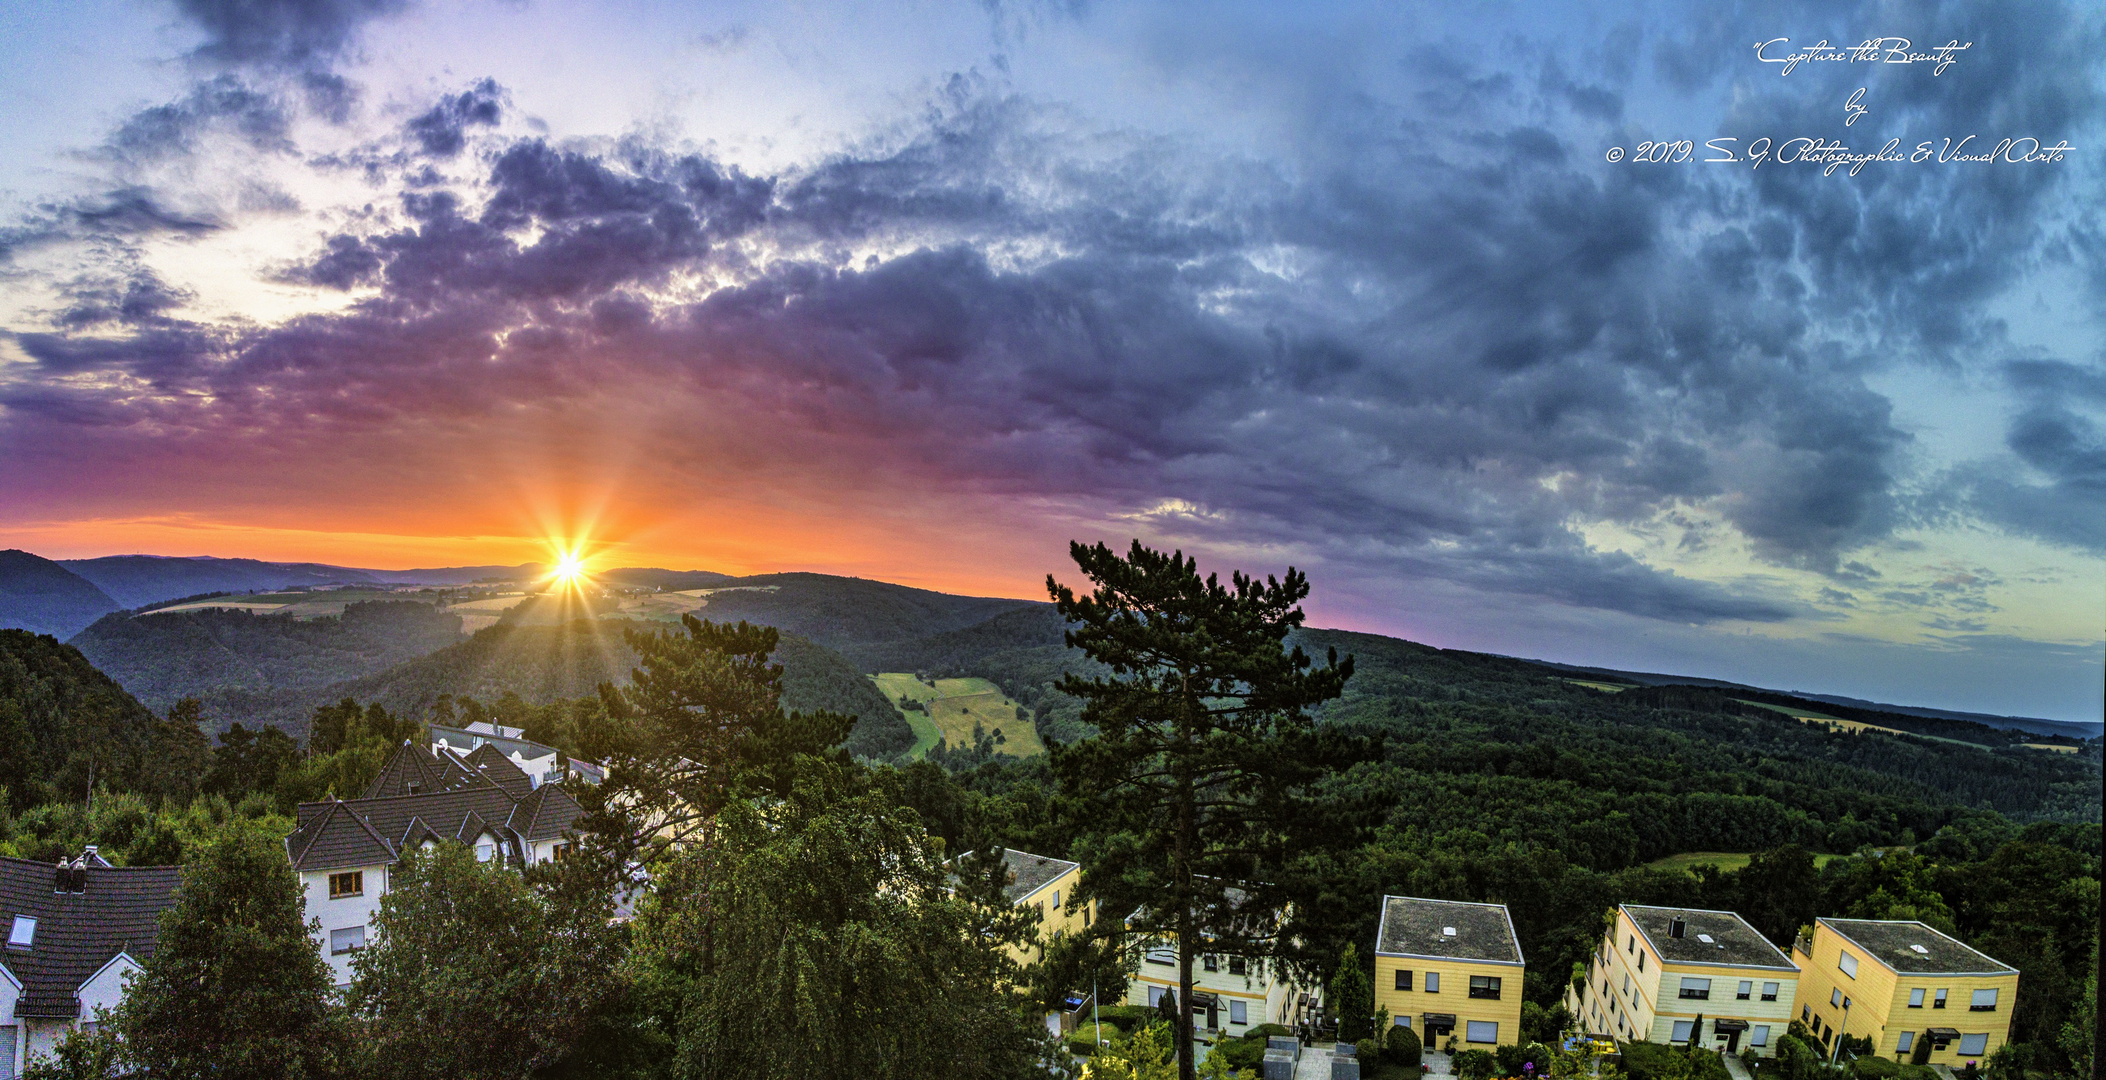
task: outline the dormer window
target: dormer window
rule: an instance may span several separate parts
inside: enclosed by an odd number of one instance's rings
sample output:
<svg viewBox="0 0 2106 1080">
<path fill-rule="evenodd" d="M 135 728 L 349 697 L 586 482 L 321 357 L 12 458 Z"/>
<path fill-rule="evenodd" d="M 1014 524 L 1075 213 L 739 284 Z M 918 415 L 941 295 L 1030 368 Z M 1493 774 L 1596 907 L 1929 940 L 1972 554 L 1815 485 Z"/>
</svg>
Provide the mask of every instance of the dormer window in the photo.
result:
<svg viewBox="0 0 2106 1080">
<path fill-rule="evenodd" d="M 475 847 L 477 861 L 488 862 L 494 858 L 496 853 L 496 845 L 486 837 L 482 841 L 478 842 Z"/>
<path fill-rule="evenodd" d="M 34 917 L 19 915 L 14 917 L 7 945 L 11 947 L 27 949 L 32 947 L 36 929 L 37 921 Z"/>
</svg>

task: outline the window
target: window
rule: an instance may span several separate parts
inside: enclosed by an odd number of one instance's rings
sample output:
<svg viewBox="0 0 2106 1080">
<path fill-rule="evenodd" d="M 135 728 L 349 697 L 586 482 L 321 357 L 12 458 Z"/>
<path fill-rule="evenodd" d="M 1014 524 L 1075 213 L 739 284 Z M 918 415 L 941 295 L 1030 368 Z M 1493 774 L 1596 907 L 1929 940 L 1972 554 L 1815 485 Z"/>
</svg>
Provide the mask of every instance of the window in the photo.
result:
<svg viewBox="0 0 2106 1080">
<path fill-rule="evenodd" d="M 559 861 L 567 859 L 572 854 L 573 846 L 570 842 L 554 844 L 551 850 L 552 860 Z"/>
<path fill-rule="evenodd" d="M 1229 1022 L 1233 1025 L 1247 1025 L 1247 1003 L 1240 999 L 1231 999 L 1229 1003 Z"/>
<path fill-rule="evenodd" d="M 1433 971 L 1428 971 L 1425 975 L 1424 981 L 1425 987 L 1425 991 L 1429 993 L 1438 993 L 1440 984 L 1440 973 Z"/>
<path fill-rule="evenodd" d="M 1208 972 L 1214 972 L 1218 970 L 1218 958 L 1210 954 L 1202 957 L 1203 969 Z"/>
<path fill-rule="evenodd" d="M 364 948 L 366 943 L 366 927 L 361 925 L 330 931 L 330 948 L 332 955 L 347 953 Z"/>
<path fill-rule="evenodd" d="M 330 874 L 328 879 L 329 891 L 329 898 L 333 900 L 346 897 L 363 895 L 363 871 L 350 871 Z"/>
<path fill-rule="evenodd" d="M 1056 890 L 1052 893 L 1051 900 L 1051 908 L 1057 911 L 1061 905 L 1060 891 Z"/>
<path fill-rule="evenodd" d="M 1410 1017 L 1400 1015 L 1392 1018 L 1393 1026 L 1408 1028 L 1410 1027 Z"/>
<path fill-rule="evenodd" d="M 1468 996 L 1474 999 L 1500 999 L 1502 979 L 1498 977 L 1478 976 L 1470 976 Z"/>
<path fill-rule="evenodd" d="M 1631 992 L 1632 982 L 1630 974 L 1626 971 L 1624 981 L 1623 992 L 1627 995 Z"/>
<path fill-rule="evenodd" d="M 1767 1002 L 1776 1001 L 1779 991 L 1779 982 L 1763 982 L 1760 1000 Z"/>
<path fill-rule="evenodd" d="M 1736 993 L 1736 1000 L 1749 1000 L 1752 994 L 1753 985 L 1752 981 L 1740 981 Z"/>
<path fill-rule="evenodd" d="M 1395 972 L 1394 989 L 1401 991 L 1408 991 L 1413 989 L 1413 971 L 1401 969 Z"/>
<path fill-rule="evenodd" d="M 1858 959 L 1846 951 L 1839 951 L 1838 968 L 1848 976 L 1854 979 L 1857 973 L 1859 964 Z"/>
<path fill-rule="evenodd" d="M 1637 965 L 1638 971 L 1643 972 L 1645 968 L 1646 953 L 1638 953 Z"/>
<path fill-rule="evenodd" d="M 1767 1046 L 1770 1029 L 1770 1025 L 1756 1025 L 1751 1028 L 1751 1040 L 1750 1045 L 1758 1048 Z"/>
<path fill-rule="evenodd" d="M 1912 1031 L 1904 1031 L 1899 1034 L 1897 1045 L 1897 1053 L 1908 1054 L 1913 1048 L 1913 1043 L 1916 1033 Z"/>
<path fill-rule="evenodd" d="M 1680 982 L 1679 996 L 1681 999 L 1708 1000 L 1709 996 L 1710 982 L 1709 978 L 1701 978 L 1683 977 Z"/>
<path fill-rule="evenodd" d="M 1467 1021 L 1466 1036 L 1466 1041 L 1470 1043 L 1496 1044 L 1498 1040 L 1498 1023 L 1491 1021 L 1473 1021 Z"/>
<path fill-rule="evenodd" d="M 1145 957 L 1147 962 L 1169 966 L 1174 966 L 1177 962 L 1177 957 L 1174 949 L 1162 944 L 1157 944 L 1148 949 Z"/>
<path fill-rule="evenodd" d="M 1670 1042 L 1688 1042 L 1692 1035 L 1693 1021 L 1674 1021 L 1670 1038 Z"/>
<path fill-rule="evenodd" d="M 1842 1000 L 1842 996 L 1839 988 L 1832 989 L 1831 998 L 1831 1003 L 1832 1007 L 1840 1007 Z"/>
<path fill-rule="evenodd" d="M 1972 991 L 1969 1011 L 1995 1011 L 1997 1006 L 1998 992 L 1997 988 L 1991 988 Z"/>
<path fill-rule="evenodd" d="M 34 917 L 18 915 L 14 917 L 7 944 L 12 947 L 31 948 L 33 944 L 37 922 Z"/>
<path fill-rule="evenodd" d="M 1635 953 L 1635 935 L 1627 935 L 1627 952 Z"/>
<path fill-rule="evenodd" d="M 1932 1007 L 1935 1009 L 1944 1009 L 1946 1006 L 1947 996 L 1948 992 L 1946 988 L 1939 988 L 1935 993 Z"/>
<path fill-rule="evenodd" d="M 1810 1006 L 1802 1006 L 1802 1022 L 1811 1023 L 1811 1011 Z"/>
<path fill-rule="evenodd" d="M 1242 957 L 1231 957 L 1228 962 L 1228 968 L 1230 975 L 1247 975 L 1247 960 Z"/>
<path fill-rule="evenodd" d="M 1963 1034 L 1959 1040 L 1958 1051 L 1961 1056 L 1977 1056 L 1985 1053 L 1988 1034 L 1984 1033 Z"/>
<path fill-rule="evenodd" d="M 1150 986 L 1148 989 L 1148 999 L 1150 1008 L 1157 1008 L 1167 988 L 1156 986 Z"/>
<path fill-rule="evenodd" d="M 475 845 L 475 853 L 478 861 L 487 862 L 493 860 L 497 847 L 492 843 L 485 842 Z"/>
<path fill-rule="evenodd" d="M 1925 992 L 1923 988 L 1915 988 L 1910 990 L 1907 1007 L 1912 1008 L 1922 1008 L 1924 1003 Z"/>
</svg>

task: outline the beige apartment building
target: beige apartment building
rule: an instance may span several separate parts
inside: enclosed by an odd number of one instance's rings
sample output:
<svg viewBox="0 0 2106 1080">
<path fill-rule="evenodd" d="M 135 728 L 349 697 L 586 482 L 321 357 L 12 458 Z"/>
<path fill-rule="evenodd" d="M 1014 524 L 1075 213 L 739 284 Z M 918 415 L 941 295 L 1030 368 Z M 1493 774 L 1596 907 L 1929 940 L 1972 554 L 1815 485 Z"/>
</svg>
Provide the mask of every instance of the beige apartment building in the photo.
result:
<svg viewBox="0 0 2106 1080">
<path fill-rule="evenodd" d="M 1452 1038 L 1459 1049 L 1519 1043 L 1525 961 L 1506 906 L 1385 895 L 1375 954 L 1375 1005 L 1388 1010 L 1392 1025 L 1413 1028 L 1427 1047 L 1439 1049 Z"/>
<path fill-rule="evenodd" d="M 1805 970 L 1798 997 L 1798 1016 L 1833 1055 L 1839 1035 L 1871 1039 L 1875 1054 L 1901 1061 L 1963 1068 L 1969 1063 L 1982 1063 L 2006 1042 L 2019 971 L 1920 922 L 1817 918 L 1811 939 L 1800 938 L 1792 957 Z"/>
<path fill-rule="evenodd" d="M 1773 1056 L 1776 1041 L 1788 1028 L 1801 975 L 1799 965 L 1734 912 L 1622 905 L 1590 964 L 1584 985 L 1567 991 L 1565 1004 L 1582 1029 L 1618 1040 L 1699 1046 L 1720 1051 Z"/>
</svg>

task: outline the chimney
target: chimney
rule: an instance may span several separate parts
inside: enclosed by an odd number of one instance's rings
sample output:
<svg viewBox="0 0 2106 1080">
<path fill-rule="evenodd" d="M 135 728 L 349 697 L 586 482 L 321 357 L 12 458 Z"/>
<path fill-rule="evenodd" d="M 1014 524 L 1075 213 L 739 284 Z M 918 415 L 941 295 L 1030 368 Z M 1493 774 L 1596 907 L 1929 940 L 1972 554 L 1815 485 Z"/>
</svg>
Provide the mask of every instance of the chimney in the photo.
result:
<svg viewBox="0 0 2106 1080">
<path fill-rule="evenodd" d="M 1671 920 L 1669 931 L 1669 937 L 1679 939 L 1685 937 L 1685 928 L 1686 924 L 1682 918 L 1678 917 Z"/>
</svg>

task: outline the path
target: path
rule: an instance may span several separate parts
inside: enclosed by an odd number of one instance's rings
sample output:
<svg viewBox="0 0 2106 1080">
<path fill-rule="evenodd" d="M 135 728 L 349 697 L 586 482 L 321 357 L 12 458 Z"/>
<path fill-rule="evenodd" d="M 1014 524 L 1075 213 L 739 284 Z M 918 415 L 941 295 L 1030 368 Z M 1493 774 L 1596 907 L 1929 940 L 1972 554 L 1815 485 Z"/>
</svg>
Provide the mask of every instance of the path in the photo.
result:
<svg viewBox="0 0 2106 1080">
<path fill-rule="evenodd" d="M 1332 1055 L 1329 1049 L 1320 1049 L 1314 1046 L 1305 1046 L 1295 1072 L 1295 1080 L 1330 1080 L 1331 1071 L 1330 1066 Z"/>
<path fill-rule="evenodd" d="M 1751 1072 L 1737 1054 L 1720 1054 L 1720 1059 L 1723 1063 L 1732 1080 L 1753 1080 Z"/>
</svg>

